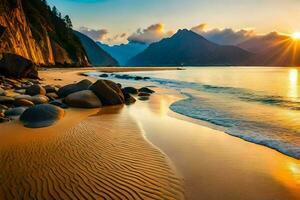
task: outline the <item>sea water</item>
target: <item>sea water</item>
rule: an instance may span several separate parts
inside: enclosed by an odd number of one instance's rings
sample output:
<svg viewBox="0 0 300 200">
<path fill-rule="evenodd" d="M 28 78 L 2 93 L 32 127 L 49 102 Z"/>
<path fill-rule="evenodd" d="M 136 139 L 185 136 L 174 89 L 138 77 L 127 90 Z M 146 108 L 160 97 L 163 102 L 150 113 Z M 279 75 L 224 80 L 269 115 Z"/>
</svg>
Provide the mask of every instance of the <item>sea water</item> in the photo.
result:
<svg viewBox="0 0 300 200">
<path fill-rule="evenodd" d="M 185 70 L 125 73 L 130 76 L 123 75 L 117 76 L 113 74 L 109 76 L 113 78 L 130 79 L 158 84 L 163 87 L 175 89 L 182 93 L 185 97 L 184 99 L 173 103 L 170 108 L 175 112 L 192 118 L 210 123 L 214 127 L 219 127 L 227 133 L 251 142 L 263 145 L 277 150 L 287 155 L 300 159 L 300 68 L 274 67 L 192 67 Z M 92 73 L 93 76 L 98 76 L 98 73 Z"/>
</svg>

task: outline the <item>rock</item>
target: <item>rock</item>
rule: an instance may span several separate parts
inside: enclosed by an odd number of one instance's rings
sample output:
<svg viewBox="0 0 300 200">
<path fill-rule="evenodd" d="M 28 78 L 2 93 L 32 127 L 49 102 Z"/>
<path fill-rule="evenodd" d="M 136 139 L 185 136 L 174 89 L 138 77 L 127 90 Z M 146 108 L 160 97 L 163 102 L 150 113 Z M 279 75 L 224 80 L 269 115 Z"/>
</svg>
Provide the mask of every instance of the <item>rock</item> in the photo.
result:
<svg viewBox="0 0 300 200">
<path fill-rule="evenodd" d="M 12 105 L 14 101 L 14 98 L 10 97 L 2 96 L 0 96 L 0 104 L 7 105 Z"/>
<path fill-rule="evenodd" d="M 18 55 L 9 53 L 4 53 L 3 55 L 2 53 L 2 58 L 0 61 L 0 74 L 8 77 L 21 78 L 30 78 L 37 79 L 38 75 L 37 66 L 31 61 Z"/>
<path fill-rule="evenodd" d="M 137 95 L 140 97 L 149 97 L 151 95 L 149 93 L 141 92 Z"/>
<path fill-rule="evenodd" d="M 46 93 L 56 93 L 57 91 L 56 87 L 55 86 L 47 85 L 45 86 L 44 87 L 45 91 L 46 89 Z"/>
<path fill-rule="evenodd" d="M 3 105 L 0 104 L 0 110 L 7 110 L 9 108 L 7 106 Z"/>
<path fill-rule="evenodd" d="M 110 76 L 107 74 L 100 74 L 99 77 L 105 78 Z"/>
<path fill-rule="evenodd" d="M 46 91 L 42 86 L 35 84 L 27 88 L 25 94 L 33 96 L 36 95 L 45 95 L 46 93 Z"/>
<path fill-rule="evenodd" d="M 5 114 L 6 117 L 11 118 L 17 117 L 21 115 L 22 115 L 22 113 L 28 108 L 26 107 L 15 107 L 17 108 L 12 108 L 6 111 Z"/>
<path fill-rule="evenodd" d="M 140 92 L 147 93 L 151 94 L 156 92 L 146 87 L 143 87 L 138 90 Z"/>
<path fill-rule="evenodd" d="M 101 80 L 96 81 L 89 89 L 94 92 L 97 97 L 99 98 L 103 105 L 114 105 L 123 104 L 124 102 L 124 96 L 121 90 L 116 83 L 113 82 L 109 80 L 103 80 L 99 79 Z"/>
<path fill-rule="evenodd" d="M 66 109 L 70 107 L 61 101 L 63 100 L 54 100 L 50 102 L 49 103 L 49 104 L 57 106 L 61 108 Z"/>
<path fill-rule="evenodd" d="M 34 103 L 29 100 L 25 99 L 15 99 L 14 104 L 14 106 L 19 107 L 29 107 L 34 106 Z"/>
<path fill-rule="evenodd" d="M 136 99 L 129 94 L 127 93 L 124 95 L 125 99 L 125 104 L 128 105 L 132 104 L 136 102 Z"/>
<path fill-rule="evenodd" d="M 84 90 L 82 91 L 76 92 L 69 95 L 64 100 L 66 104 L 72 107 L 83 108 L 98 108 L 102 106 L 102 104 L 100 100 L 98 98 L 92 91 L 88 90 Z"/>
<path fill-rule="evenodd" d="M 8 122 L 9 120 L 9 119 L 4 117 L 0 117 L 0 123 Z"/>
<path fill-rule="evenodd" d="M 0 96 L 6 96 L 7 94 L 5 90 L 1 88 L 0 89 Z"/>
<path fill-rule="evenodd" d="M 43 95 L 38 95 L 31 97 L 31 101 L 35 104 L 37 105 L 38 104 L 45 104 L 49 102 L 49 98 Z"/>
<path fill-rule="evenodd" d="M 46 95 L 50 100 L 54 100 L 59 98 L 57 94 L 55 93 L 47 93 Z"/>
<path fill-rule="evenodd" d="M 63 98 L 67 96 L 72 93 L 84 90 L 87 90 L 92 84 L 92 82 L 86 79 L 84 80 L 83 80 L 75 84 L 72 84 L 66 85 L 62 87 L 58 90 L 58 93 L 59 97 Z"/>
<path fill-rule="evenodd" d="M 136 88 L 132 87 L 126 87 L 122 89 L 123 94 L 127 94 L 125 93 L 130 94 L 138 94 L 138 90 Z"/>
<path fill-rule="evenodd" d="M 149 96 L 142 96 L 140 97 L 139 98 L 140 101 L 145 101 L 149 100 Z"/>
<path fill-rule="evenodd" d="M 14 98 L 15 100 L 20 99 L 25 99 L 31 101 L 32 97 L 29 95 L 16 95 L 18 96 L 14 96 Z"/>
<path fill-rule="evenodd" d="M 66 112 L 62 109 L 56 106 L 48 104 L 40 104 L 42 105 L 37 105 L 27 109 L 22 115 L 21 114 L 20 120 L 24 125 L 26 127 L 32 128 L 36 128 L 47 127 L 52 125 L 57 121 L 63 118 L 65 113 Z"/>
<path fill-rule="evenodd" d="M 26 92 L 26 90 L 24 89 L 18 89 L 13 91 L 16 93 L 23 94 L 27 93 Z"/>
</svg>

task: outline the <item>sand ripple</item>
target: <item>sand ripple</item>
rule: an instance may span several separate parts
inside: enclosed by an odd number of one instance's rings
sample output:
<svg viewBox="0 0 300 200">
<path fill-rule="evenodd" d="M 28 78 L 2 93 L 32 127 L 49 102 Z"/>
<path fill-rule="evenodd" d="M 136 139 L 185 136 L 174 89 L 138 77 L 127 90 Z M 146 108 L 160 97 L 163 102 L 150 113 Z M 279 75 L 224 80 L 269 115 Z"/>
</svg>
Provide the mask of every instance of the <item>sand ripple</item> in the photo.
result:
<svg viewBox="0 0 300 200">
<path fill-rule="evenodd" d="M 65 200 L 70 199 L 183 199 L 183 194 L 181 180 L 177 178 L 162 154 L 145 141 L 134 122 L 127 114 L 119 115 L 110 114 L 90 117 L 65 133 L 56 133 L 49 139 L 43 140 L 39 137 L 26 143 L 12 145 L 0 148 L 0 199 L 61 199 Z"/>
</svg>

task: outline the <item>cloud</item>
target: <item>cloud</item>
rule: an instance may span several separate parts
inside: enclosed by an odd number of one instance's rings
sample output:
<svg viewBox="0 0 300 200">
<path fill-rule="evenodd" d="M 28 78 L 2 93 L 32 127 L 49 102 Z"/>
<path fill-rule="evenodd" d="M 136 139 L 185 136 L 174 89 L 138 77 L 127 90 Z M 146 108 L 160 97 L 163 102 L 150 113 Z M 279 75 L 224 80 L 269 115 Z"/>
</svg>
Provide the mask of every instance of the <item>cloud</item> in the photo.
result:
<svg viewBox="0 0 300 200">
<path fill-rule="evenodd" d="M 201 35 L 207 39 L 216 43 L 223 45 L 235 45 L 247 40 L 255 36 L 256 34 L 254 30 L 252 29 L 244 29 L 238 30 L 236 31 L 230 28 L 220 29 L 217 28 L 208 30 L 207 28 L 207 24 L 200 24 L 200 25 L 193 27 L 191 30 Z"/>
<path fill-rule="evenodd" d="M 104 40 L 108 33 L 108 30 L 104 29 L 100 29 L 96 30 L 94 29 L 90 29 L 86 27 L 81 27 L 79 28 L 79 32 L 80 32 L 90 37 L 91 38 L 96 41 L 100 41 Z"/>
<path fill-rule="evenodd" d="M 172 31 L 166 31 L 164 26 L 162 23 L 158 23 L 150 26 L 145 29 L 139 29 L 134 33 L 128 37 L 128 41 L 133 42 L 145 43 L 149 44 L 155 42 L 156 42 L 164 38 L 172 36 L 175 33 Z"/>
</svg>

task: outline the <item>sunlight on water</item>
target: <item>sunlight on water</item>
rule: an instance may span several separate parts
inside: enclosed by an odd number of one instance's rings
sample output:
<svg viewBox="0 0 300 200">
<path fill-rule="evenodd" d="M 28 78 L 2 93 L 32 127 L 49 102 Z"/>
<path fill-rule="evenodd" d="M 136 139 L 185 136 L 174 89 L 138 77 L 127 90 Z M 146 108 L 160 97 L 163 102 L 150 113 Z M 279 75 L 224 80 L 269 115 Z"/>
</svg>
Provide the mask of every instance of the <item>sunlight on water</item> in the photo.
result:
<svg viewBox="0 0 300 200">
<path fill-rule="evenodd" d="M 299 85 L 298 80 L 298 69 L 290 69 L 289 72 L 289 84 L 288 97 L 294 98 L 298 98 L 298 83 Z"/>
<path fill-rule="evenodd" d="M 170 106 L 171 110 L 183 115 L 210 123 L 213 127 L 217 127 L 229 134 L 251 142 L 263 145 L 277 150 L 287 155 L 300 159 L 300 101 L 299 96 L 300 92 L 298 68 L 270 67 L 200 67 L 198 68 L 188 68 L 187 70 L 173 71 L 160 71 L 152 72 L 130 73 L 130 76 L 146 76 L 151 78 L 145 81 L 169 88 L 177 90 L 187 97 L 184 100 L 177 101 Z M 165 103 L 161 101 L 161 107 L 165 108 Z M 164 115 L 168 110 L 161 109 Z M 111 75 L 113 79 L 115 75 Z"/>
</svg>

